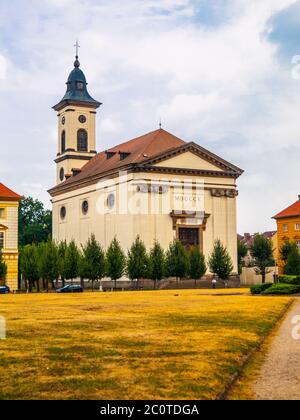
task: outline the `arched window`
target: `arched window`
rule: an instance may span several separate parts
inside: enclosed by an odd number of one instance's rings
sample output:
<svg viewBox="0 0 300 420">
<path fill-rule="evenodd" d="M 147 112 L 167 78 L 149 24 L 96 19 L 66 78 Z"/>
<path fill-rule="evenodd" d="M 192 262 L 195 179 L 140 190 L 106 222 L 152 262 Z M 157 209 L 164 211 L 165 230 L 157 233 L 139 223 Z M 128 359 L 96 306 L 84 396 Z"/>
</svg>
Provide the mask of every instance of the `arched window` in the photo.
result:
<svg viewBox="0 0 300 420">
<path fill-rule="evenodd" d="M 63 130 L 61 136 L 61 151 L 63 154 L 66 150 L 66 135 L 65 130 Z"/>
<path fill-rule="evenodd" d="M 80 129 L 77 134 L 77 150 L 83 152 L 87 152 L 88 150 L 88 134 L 86 130 Z"/>
</svg>

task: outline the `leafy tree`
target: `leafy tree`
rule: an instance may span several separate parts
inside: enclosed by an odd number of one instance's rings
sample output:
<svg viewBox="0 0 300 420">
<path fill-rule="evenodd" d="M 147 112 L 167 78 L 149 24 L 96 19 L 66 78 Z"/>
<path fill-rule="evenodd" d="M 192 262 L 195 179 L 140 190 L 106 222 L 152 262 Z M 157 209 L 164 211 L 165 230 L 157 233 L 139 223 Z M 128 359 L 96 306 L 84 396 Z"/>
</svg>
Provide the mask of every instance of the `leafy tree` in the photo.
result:
<svg viewBox="0 0 300 420">
<path fill-rule="evenodd" d="M 49 210 L 45 210 L 43 203 L 38 200 L 35 200 L 31 197 L 27 197 L 22 200 L 20 204 L 19 211 L 19 245 L 23 246 L 29 244 L 42 242 L 47 240 L 50 235 L 51 237 L 52 229 L 52 212 Z"/>
<path fill-rule="evenodd" d="M 284 270 L 285 275 L 300 275 L 300 258 L 299 251 L 296 244 L 294 243 L 291 247 L 286 263 Z"/>
<path fill-rule="evenodd" d="M 242 267 L 243 261 L 242 263 L 243 258 L 245 258 L 247 254 L 248 250 L 246 245 L 245 244 L 245 243 L 240 240 L 239 239 L 237 244 L 238 258 L 238 266 L 239 274 L 243 273 L 242 272 Z"/>
<path fill-rule="evenodd" d="M 115 283 L 115 290 L 117 287 L 117 280 L 123 276 L 125 272 L 126 266 L 126 257 L 119 243 L 115 237 L 107 250 L 106 256 L 107 270 L 107 274 Z"/>
<path fill-rule="evenodd" d="M 79 276 L 79 271 L 80 253 L 74 241 L 73 239 L 67 246 L 65 254 L 64 262 L 63 263 L 63 269 L 64 277 L 66 280 L 70 280 L 72 281 Z"/>
<path fill-rule="evenodd" d="M 65 267 L 65 263 L 66 251 L 68 246 L 66 241 L 61 241 L 58 245 L 58 257 L 59 269 L 59 273 L 62 283 L 62 287 L 66 286 L 65 285 L 66 274 L 64 269 Z"/>
<path fill-rule="evenodd" d="M 39 263 L 40 275 L 46 282 L 46 288 L 48 291 L 49 285 L 50 281 L 53 289 L 55 288 L 54 281 L 58 279 L 59 275 L 59 261 L 58 248 L 56 244 L 53 240 L 49 239 L 47 242 L 39 246 Z"/>
<path fill-rule="evenodd" d="M 139 236 L 138 236 L 128 252 L 127 265 L 127 271 L 128 275 L 131 280 L 137 280 L 137 287 L 139 287 L 139 283 L 140 279 L 148 277 L 149 271 L 149 260 L 146 249 L 145 244 L 141 240 Z"/>
<path fill-rule="evenodd" d="M 166 271 L 168 276 L 172 277 L 176 277 L 176 281 L 178 282 L 178 279 L 182 279 L 188 275 L 189 267 L 189 260 L 187 252 L 182 244 L 179 240 L 175 239 L 169 246 L 166 255 Z"/>
<path fill-rule="evenodd" d="M 218 276 L 223 282 L 227 281 L 234 268 L 231 258 L 226 247 L 222 244 L 219 239 L 215 241 L 213 251 L 209 258 L 209 265 L 210 271 Z"/>
<path fill-rule="evenodd" d="M 90 239 L 87 241 L 86 245 L 82 248 L 83 252 L 80 261 L 79 268 L 79 272 L 81 279 L 87 279 L 92 281 L 92 289 L 94 289 L 94 282 L 104 277 L 106 269 L 105 260 L 105 253 L 100 245 L 96 240 L 95 235 L 92 235 Z"/>
<path fill-rule="evenodd" d="M 29 284 L 29 290 L 31 293 L 34 284 L 38 282 L 40 278 L 39 267 L 39 256 L 37 246 L 33 244 L 34 245 L 27 245 L 22 248 L 20 254 L 20 266 L 21 272 L 24 278 L 27 286 L 27 280 Z"/>
<path fill-rule="evenodd" d="M 163 278 L 165 270 L 165 254 L 163 249 L 160 244 L 156 241 L 154 245 L 150 251 L 149 267 L 150 277 L 154 282 L 154 287 L 156 290 L 157 284 L 157 282 L 161 280 Z"/>
<path fill-rule="evenodd" d="M 251 254 L 254 260 L 254 265 L 256 268 L 256 273 L 262 275 L 262 283 L 265 284 L 266 280 L 266 276 L 270 271 L 269 267 L 273 266 L 274 264 L 273 252 L 274 252 L 271 240 L 262 235 L 259 234 L 255 235 L 251 249 Z"/>
<path fill-rule="evenodd" d="M 297 246 L 295 242 L 286 241 L 281 247 L 279 250 L 280 258 L 283 262 L 284 267 L 284 271 L 285 271 L 285 267 L 287 263 L 288 258 L 290 254 L 294 247 L 298 247 Z"/>
<path fill-rule="evenodd" d="M 3 256 L 1 248 L 0 250 L 0 280 L 5 280 L 5 279 L 7 272 L 7 268 L 6 264 L 3 259 Z"/>
<path fill-rule="evenodd" d="M 205 274 L 207 270 L 207 268 L 204 255 L 203 254 L 199 249 L 198 247 L 194 247 L 190 250 L 189 257 L 189 274 L 191 278 L 195 280 L 195 286 L 198 279 L 199 281 Z"/>
</svg>

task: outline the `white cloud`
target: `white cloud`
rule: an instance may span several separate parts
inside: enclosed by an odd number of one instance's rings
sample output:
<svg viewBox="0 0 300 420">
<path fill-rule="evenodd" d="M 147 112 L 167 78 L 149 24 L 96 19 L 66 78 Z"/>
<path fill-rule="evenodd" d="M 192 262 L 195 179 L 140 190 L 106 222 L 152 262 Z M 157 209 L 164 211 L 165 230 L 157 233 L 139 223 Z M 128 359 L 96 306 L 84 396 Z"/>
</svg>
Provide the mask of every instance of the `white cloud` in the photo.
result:
<svg viewBox="0 0 300 420">
<path fill-rule="evenodd" d="M 5 78 L 6 80 L 7 66 L 7 62 L 4 56 L 0 54 L 0 79 L 4 80 Z"/>
</svg>

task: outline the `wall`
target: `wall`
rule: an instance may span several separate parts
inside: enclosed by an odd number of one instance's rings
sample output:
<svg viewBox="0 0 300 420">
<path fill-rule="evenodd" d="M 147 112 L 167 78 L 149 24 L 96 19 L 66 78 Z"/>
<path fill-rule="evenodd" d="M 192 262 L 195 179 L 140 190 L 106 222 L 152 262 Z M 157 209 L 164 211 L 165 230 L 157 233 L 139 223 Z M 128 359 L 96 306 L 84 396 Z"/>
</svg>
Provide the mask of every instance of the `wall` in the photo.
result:
<svg viewBox="0 0 300 420">
<path fill-rule="evenodd" d="M 115 192 L 118 206 L 127 201 L 122 192 L 121 186 L 130 182 L 136 184 L 144 181 L 156 183 L 160 182 L 165 183 L 169 181 L 180 184 L 186 180 L 187 176 L 165 174 L 145 173 L 128 174 L 128 179 L 117 180 L 116 184 L 108 186 L 103 183 L 75 190 L 53 198 L 53 235 L 56 240 L 74 240 L 79 244 L 86 242 L 92 232 L 106 249 L 116 235 L 124 250 L 128 249 L 138 234 L 139 234 L 149 250 L 155 240 L 159 241 L 165 250 L 176 235 L 170 213 L 174 208 L 174 189 L 171 189 L 171 194 L 169 206 L 164 214 L 129 214 L 125 212 L 121 214 L 115 214 L 107 209 L 106 201 L 109 194 Z M 220 240 L 227 246 L 234 264 L 234 272 L 237 273 L 237 243 L 236 220 L 236 198 L 224 197 L 213 197 L 209 188 L 227 188 L 235 190 L 235 180 L 231 178 L 218 178 L 208 177 L 202 179 L 204 183 L 204 209 L 209 216 L 207 222 L 206 229 L 203 233 L 203 249 L 206 259 L 212 251 L 215 238 Z M 145 198 L 145 194 L 130 191 L 127 196 L 130 205 L 140 198 Z M 153 198 L 152 205 L 162 207 L 164 198 L 162 194 L 158 194 Z M 89 200 L 89 212 L 85 217 L 82 213 L 81 207 L 84 200 Z M 65 220 L 61 220 L 60 215 L 61 206 L 66 206 L 67 214 Z M 105 211 L 99 213 L 96 206 L 104 202 Z M 192 176 L 188 179 L 200 181 L 198 177 Z M 146 194 L 149 198 L 155 194 Z M 187 194 L 193 194 L 192 190 Z"/>
<path fill-rule="evenodd" d="M 255 271 L 255 268 L 251 267 L 243 267 L 242 273 L 240 277 L 240 278 L 241 285 L 250 285 L 261 284 L 262 282 L 262 277 L 261 275 L 257 275 Z M 276 272 L 276 268 L 272 266 L 270 273 L 267 274 L 266 278 L 266 282 L 269 283 L 273 283 L 274 281 L 273 276 Z"/>
</svg>

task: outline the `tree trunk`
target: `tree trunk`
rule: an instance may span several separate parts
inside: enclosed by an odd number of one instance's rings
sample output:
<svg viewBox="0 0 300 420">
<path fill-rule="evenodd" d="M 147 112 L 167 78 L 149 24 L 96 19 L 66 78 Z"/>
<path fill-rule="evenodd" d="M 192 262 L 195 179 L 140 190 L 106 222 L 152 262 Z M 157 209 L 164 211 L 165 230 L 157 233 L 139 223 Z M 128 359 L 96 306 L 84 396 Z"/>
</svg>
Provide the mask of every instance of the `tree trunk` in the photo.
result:
<svg viewBox="0 0 300 420">
<path fill-rule="evenodd" d="M 54 280 L 51 280 L 52 290 L 56 289 L 55 288 Z"/>
<path fill-rule="evenodd" d="M 115 292 L 117 289 L 117 279 L 115 279 Z"/>
<path fill-rule="evenodd" d="M 264 268 L 262 271 L 262 284 L 265 284 L 266 280 L 266 271 Z"/>
<path fill-rule="evenodd" d="M 46 289 L 46 285 L 44 277 L 42 280 L 43 287 L 44 291 Z"/>
<path fill-rule="evenodd" d="M 38 294 L 39 292 L 40 294 L 40 280 L 37 280 L 36 285 Z"/>
<path fill-rule="evenodd" d="M 84 288 L 84 278 L 82 277 L 81 276 L 80 281 L 81 287 Z"/>
<path fill-rule="evenodd" d="M 62 287 L 65 287 L 65 279 L 63 278 L 61 278 L 62 283 Z"/>
<path fill-rule="evenodd" d="M 31 294 L 32 290 L 32 282 L 33 281 L 29 280 L 29 291 Z"/>
</svg>

